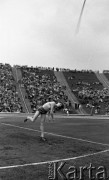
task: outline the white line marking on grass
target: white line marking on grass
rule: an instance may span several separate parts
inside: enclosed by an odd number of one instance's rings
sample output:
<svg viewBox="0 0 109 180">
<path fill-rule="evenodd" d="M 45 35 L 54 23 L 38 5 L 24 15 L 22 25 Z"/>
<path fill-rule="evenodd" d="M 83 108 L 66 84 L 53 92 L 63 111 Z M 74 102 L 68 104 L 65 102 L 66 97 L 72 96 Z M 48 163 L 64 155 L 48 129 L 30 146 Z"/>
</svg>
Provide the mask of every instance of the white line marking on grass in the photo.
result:
<svg viewBox="0 0 109 180">
<path fill-rule="evenodd" d="M 54 162 L 59 162 L 66 161 L 75 160 L 88 157 L 91 156 L 98 155 L 104 153 L 109 152 L 109 149 L 101 151 L 94 153 L 92 153 L 88 154 L 75 157 L 62 159 L 48 161 L 35 163 L 31 163 L 19 165 L 13 165 L 0 167 L 0 170 L 4 169 L 17 168 L 22 167 L 33 166 L 38 165 L 42 165 Z"/>
<path fill-rule="evenodd" d="M 106 115 L 102 116 L 97 116 L 99 115 L 95 116 L 85 115 L 86 116 L 80 115 L 75 115 L 73 114 L 69 116 L 63 114 L 61 115 L 55 114 L 55 118 L 58 118 L 63 119 L 61 118 L 65 119 L 63 118 L 67 119 L 65 118 L 70 119 L 75 119 L 73 118 L 84 120 L 85 119 L 89 119 L 104 120 L 108 120 L 109 118 L 109 116 Z M 3 117 L 27 117 L 27 115 L 33 116 L 34 113 L 0 113 L 0 116 Z"/>
<path fill-rule="evenodd" d="M 98 145 L 109 146 L 109 144 L 106 144 L 98 142 L 88 140 L 79 138 L 72 137 L 58 134 L 53 133 L 49 132 L 44 132 L 44 133 L 49 135 L 54 136 L 65 138 L 75 140 L 89 143 Z M 42 132 L 40 131 L 35 129 L 23 127 L 11 124 L 5 123 L 0 123 L 7 126 L 15 127 L 21 129 L 23 129 L 36 132 Z"/>
</svg>

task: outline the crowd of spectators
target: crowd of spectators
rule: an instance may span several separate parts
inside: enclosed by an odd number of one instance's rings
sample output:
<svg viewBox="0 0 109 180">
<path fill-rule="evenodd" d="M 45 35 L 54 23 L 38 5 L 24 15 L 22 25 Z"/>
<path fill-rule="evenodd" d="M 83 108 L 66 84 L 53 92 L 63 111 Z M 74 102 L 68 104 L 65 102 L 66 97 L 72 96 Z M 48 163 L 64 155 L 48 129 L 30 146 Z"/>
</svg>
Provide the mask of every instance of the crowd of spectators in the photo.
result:
<svg viewBox="0 0 109 180">
<path fill-rule="evenodd" d="M 93 81 L 91 84 L 89 81 L 78 79 L 78 82 L 76 79 L 76 74 L 81 73 L 93 74 L 94 72 L 90 70 L 83 70 L 79 71 L 75 69 L 75 70 L 66 69 L 60 68 L 56 68 L 56 69 L 48 67 L 34 67 L 22 66 L 18 66 L 16 67 L 21 69 L 23 78 L 21 80 L 21 84 L 26 90 L 27 95 L 26 98 L 28 98 L 31 104 L 31 107 L 34 113 L 37 107 L 48 101 L 54 100 L 56 101 L 60 101 L 64 104 L 65 108 L 66 109 L 67 109 L 72 106 L 70 101 L 69 101 L 67 96 L 65 95 L 64 91 L 66 87 L 64 85 L 63 88 L 57 80 L 54 74 L 54 70 L 59 71 L 69 72 L 73 74 L 67 77 L 69 82 L 70 80 L 72 88 L 72 92 L 76 95 L 80 103 L 80 104 L 85 105 L 87 109 L 88 108 L 96 107 L 97 111 L 99 111 L 101 106 L 101 104 L 105 103 L 105 108 L 106 112 L 109 112 L 109 104 L 108 102 L 109 98 L 109 94 L 107 89 L 105 88 L 99 88 L 99 87 L 103 85 L 98 81 Z M 21 102 L 17 91 L 16 90 L 16 84 L 13 75 L 12 71 L 12 67 L 8 64 L 4 64 L 0 63 L 0 112 L 23 112 L 23 110 Z M 71 83 L 74 81 L 76 83 Z"/>
<path fill-rule="evenodd" d="M 71 103 L 67 96 L 65 95 L 64 90 L 67 88 L 64 86 L 62 87 L 55 77 L 54 73 L 55 69 L 57 71 L 62 71 L 66 73 L 70 73 L 70 74 L 67 78 L 71 86 L 70 86 L 72 91 L 76 96 L 81 104 L 88 108 L 96 107 L 96 112 L 100 111 L 101 107 L 104 102 L 105 106 L 105 112 L 109 114 L 109 94 L 107 89 L 103 88 L 102 84 L 98 81 L 97 81 L 92 78 L 92 79 L 91 83 L 87 78 L 85 80 L 86 74 L 92 75 L 95 73 L 91 70 L 82 70 L 80 71 L 75 69 L 75 70 L 61 68 L 39 67 L 17 66 L 17 68 L 20 68 L 22 73 L 22 78 L 20 82 L 22 87 L 25 87 L 26 91 L 26 95 L 25 98 L 28 98 L 30 102 L 33 112 L 35 111 L 37 107 L 48 101 L 53 101 L 51 100 L 60 101 L 64 104 L 64 109 L 67 110 L 70 106 L 71 108 Z M 23 112 L 23 108 L 18 93 L 16 89 L 16 83 L 13 74 L 11 65 L 7 64 L 4 64 L 0 63 L 0 112 Z M 84 75 L 83 79 L 80 78 L 76 79 L 76 77 L 79 72 L 79 78 L 81 73 Z M 107 71 L 105 72 L 103 73 L 107 73 Z"/>
<path fill-rule="evenodd" d="M 32 66 L 30 67 L 26 65 L 22 67 L 25 68 L 23 67 L 28 68 L 33 68 L 34 69 L 35 68 L 39 70 L 46 70 L 57 71 L 68 72 L 72 72 L 77 73 L 75 72 L 79 73 L 77 72 L 85 73 L 83 72 L 91 73 L 95 73 L 91 70 L 83 70 L 85 69 L 81 70 L 73 69 L 65 68 L 61 68 L 55 67 L 57 68 L 53 67 L 46 67 L 38 66 L 34 67 Z M 20 65 L 16 65 L 17 68 L 21 68 L 21 66 Z M 98 70 L 98 72 L 99 72 L 99 71 Z"/>
<path fill-rule="evenodd" d="M 66 96 L 64 92 L 65 86 L 61 87 L 60 83 L 57 80 L 54 74 L 53 70 L 49 69 L 41 69 L 37 67 L 38 68 L 22 66 L 21 69 L 22 75 L 21 86 L 26 88 L 27 97 L 25 98 L 28 98 L 31 104 L 31 109 L 32 107 L 33 113 L 35 111 L 37 107 L 45 103 L 45 102 L 54 100 L 55 101 L 60 101 L 64 104 L 65 108 L 71 106 L 71 102 L 69 101 L 67 96 Z"/>
<path fill-rule="evenodd" d="M 75 95 L 81 104 L 82 104 L 86 111 L 87 112 L 89 113 L 92 108 L 94 107 L 94 110 L 96 114 L 101 112 L 104 113 L 102 114 L 107 113 L 105 112 L 109 110 L 108 102 L 109 104 L 109 94 L 108 89 L 104 88 L 101 82 L 99 82 L 94 72 L 88 71 L 83 72 L 64 72 L 64 74 L 70 87 L 72 91 Z"/>
<path fill-rule="evenodd" d="M 18 95 L 18 92 L 16 90 L 16 86 L 12 71 L 12 67 L 8 64 L 4 64 L 0 63 L 0 112 L 22 112 L 23 110 L 20 99 Z"/>
<path fill-rule="evenodd" d="M 91 70 L 81 70 L 73 69 L 75 70 L 71 69 L 59 68 L 56 68 L 56 71 L 68 72 L 75 73 L 95 73 Z"/>
<path fill-rule="evenodd" d="M 103 74 L 109 74 L 109 70 L 105 70 L 104 69 Z"/>
<path fill-rule="evenodd" d="M 108 89 L 104 88 L 100 89 L 94 88 L 94 86 L 95 84 L 98 85 L 99 88 L 99 82 L 95 82 L 95 83 L 91 84 L 87 82 L 88 83 L 81 83 L 81 86 L 78 86 L 78 88 L 73 90 L 73 91 L 77 96 L 79 100 L 80 103 L 86 106 L 86 108 L 90 108 L 95 107 L 95 113 L 98 114 L 96 113 L 100 112 L 101 107 L 103 107 L 105 112 L 108 111 L 105 109 L 107 109 L 109 98 L 109 94 Z"/>
<path fill-rule="evenodd" d="M 104 88 L 101 90 L 95 89 L 84 87 L 83 88 L 83 89 L 79 91 L 78 90 L 78 95 L 79 99 L 82 99 L 87 101 L 85 102 L 92 100 L 94 104 L 95 100 L 96 101 L 99 103 L 99 102 L 103 102 L 103 100 L 109 96 L 108 90 L 105 88 Z"/>
</svg>

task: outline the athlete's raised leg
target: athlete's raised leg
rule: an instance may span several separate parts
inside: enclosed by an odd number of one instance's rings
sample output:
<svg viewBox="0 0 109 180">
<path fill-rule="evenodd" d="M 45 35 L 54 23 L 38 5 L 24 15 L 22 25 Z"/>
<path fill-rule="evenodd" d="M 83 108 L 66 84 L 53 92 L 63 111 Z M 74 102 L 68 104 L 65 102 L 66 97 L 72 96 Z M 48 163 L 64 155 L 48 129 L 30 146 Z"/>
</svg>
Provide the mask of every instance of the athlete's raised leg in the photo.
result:
<svg viewBox="0 0 109 180">
<path fill-rule="evenodd" d="M 39 110 L 38 112 L 37 110 L 33 117 L 27 116 L 27 117 L 24 121 L 25 123 L 28 119 L 29 120 L 33 122 L 35 121 L 40 114 Z"/>
</svg>

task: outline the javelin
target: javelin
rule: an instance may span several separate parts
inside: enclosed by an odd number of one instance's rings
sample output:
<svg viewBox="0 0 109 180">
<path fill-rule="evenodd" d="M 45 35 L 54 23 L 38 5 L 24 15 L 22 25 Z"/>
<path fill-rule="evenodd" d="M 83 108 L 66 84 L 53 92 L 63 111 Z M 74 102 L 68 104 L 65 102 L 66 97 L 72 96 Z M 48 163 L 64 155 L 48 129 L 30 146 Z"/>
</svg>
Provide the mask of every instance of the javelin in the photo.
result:
<svg viewBox="0 0 109 180">
<path fill-rule="evenodd" d="M 80 26 L 81 21 L 84 9 L 86 1 L 87 0 L 84 0 L 84 1 L 80 14 L 78 22 L 76 29 L 76 34 L 79 32 Z"/>
</svg>

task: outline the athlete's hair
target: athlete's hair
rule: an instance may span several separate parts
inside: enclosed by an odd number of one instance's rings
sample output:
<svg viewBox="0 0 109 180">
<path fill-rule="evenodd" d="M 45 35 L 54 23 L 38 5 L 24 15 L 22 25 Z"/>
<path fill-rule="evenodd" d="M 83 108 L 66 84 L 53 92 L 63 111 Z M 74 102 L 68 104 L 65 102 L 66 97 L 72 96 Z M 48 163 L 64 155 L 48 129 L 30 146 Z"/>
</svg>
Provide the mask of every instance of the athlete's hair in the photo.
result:
<svg viewBox="0 0 109 180">
<path fill-rule="evenodd" d="M 59 102 L 55 105 L 57 106 L 57 110 L 58 108 L 59 110 L 64 108 L 64 107 L 63 103 Z"/>
</svg>

